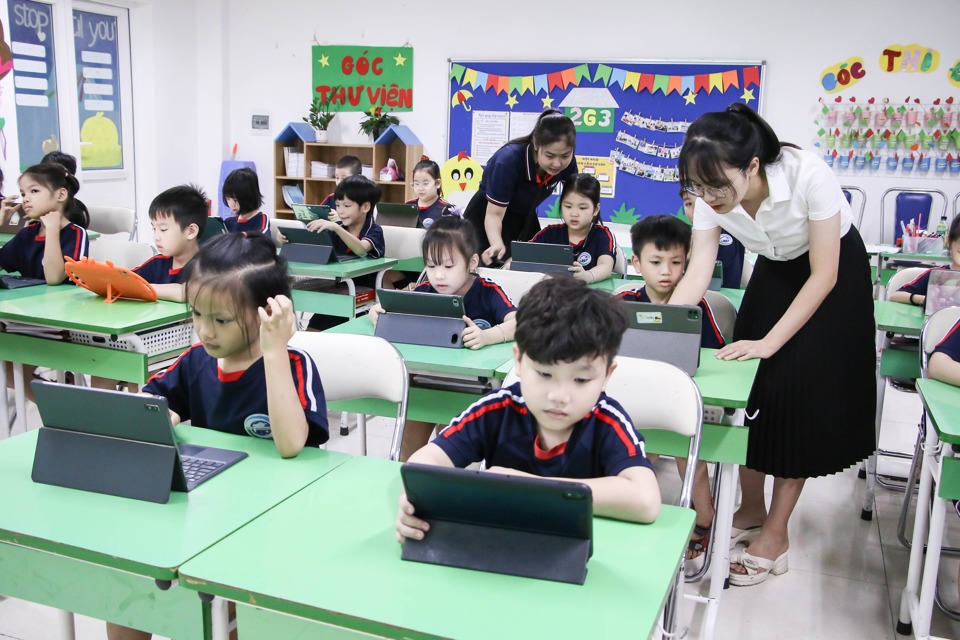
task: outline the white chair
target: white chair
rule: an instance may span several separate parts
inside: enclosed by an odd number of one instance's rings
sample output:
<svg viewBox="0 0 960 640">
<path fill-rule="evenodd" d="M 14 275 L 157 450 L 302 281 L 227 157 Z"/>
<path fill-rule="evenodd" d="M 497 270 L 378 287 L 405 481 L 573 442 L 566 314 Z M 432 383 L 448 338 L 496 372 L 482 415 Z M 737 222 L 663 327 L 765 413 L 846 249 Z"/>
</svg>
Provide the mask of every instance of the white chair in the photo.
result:
<svg viewBox="0 0 960 640">
<path fill-rule="evenodd" d="M 388 459 L 398 460 L 406 419 L 409 378 L 403 358 L 393 345 L 380 337 L 301 331 L 295 334 L 289 344 L 308 353 L 316 364 L 322 381 L 325 397 L 328 402 L 361 399 L 379 399 L 397 404 L 396 421 Z M 358 430 L 361 440 L 362 455 L 367 455 L 366 416 L 362 412 L 358 417 Z"/>
<path fill-rule="evenodd" d="M 610 294 L 616 296 L 624 292 L 638 289 L 644 285 L 643 280 L 633 280 L 629 282 L 631 283 L 621 285 L 615 288 Z"/>
<path fill-rule="evenodd" d="M 117 266 L 129 268 L 137 267 L 155 254 L 154 248 L 149 244 L 124 240 L 112 237 L 101 237 L 95 242 L 91 242 L 89 246 L 89 257 L 102 262 L 108 260 Z"/>
<path fill-rule="evenodd" d="M 887 293 L 886 297 L 889 299 L 889 295 L 897 291 L 903 286 L 915 279 L 924 273 L 928 269 L 923 267 L 911 267 L 899 270 L 892 276 L 888 282 L 886 291 Z"/>
<path fill-rule="evenodd" d="M 743 261 L 741 276 L 740 288 L 745 289 L 747 286 L 754 270 L 754 261 L 749 260 L 745 257 Z"/>
<path fill-rule="evenodd" d="M 858 212 L 854 215 L 855 220 L 854 224 L 858 230 L 861 230 L 865 211 L 866 193 L 859 187 L 848 185 L 842 185 L 841 188 L 852 209 Z M 853 195 L 855 192 L 857 195 L 857 201 L 855 206 Z"/>
<path fill-rule="evenodd" d="M 90 219 L 89 230 L 104 234 L 117 234 L 124 233 L 128 235 L 128 240 L 134 240 L 136 236 L 137 222 L 135 213 L 132 209 L 121 207 L 92 206 L 88 208 Z"/>
<path fill-rule="evenodd" d="M 731 342 L 733 338 L 734 327 L 737 316 L 737 310 L 731 301 L 719 291 L 707 291 L 703 296 L 713 313 L 718 326 L 724 338 L 725 342 Z"/>
<path fill-rule="evenodd" d="M 534 272 L 525 272 L 488 268 L 478 268 L 477 273 L 499 285 L 510 298 L 515 306 L 519 306 L 521 299 L 531 287 L 545 278 L 547 274 Z"/>
<path fill-rule="evenodd" d="M 413 258 L 418 258 L 422 256 L 422 244 L 426 229 L 418 228 L 409 228 L 390 226 L 384 226 L 383 229 L 386 257 L 401 260 L 407 260 Z M 381 271 L 377 273 L 376 289 L 382 288 L 382 282 L 385 271 Z"/>
<path fill-rule="evenodd" d="M 281 233 L 283 228 L 295 228 L 304 229 L 304 223 L 298 220 L 279 218 L 271 218 L 270 223 L 272 237 L 276 245 L 280 247 L 280 242 L 278 234 Z"/>
<path fill-rule="evenodd" d="M 624 277 L 627 272 L 628 262 L 622 249 L 618 246 L 616 246 L 615 261 L 613 269 L 613 273 Z"/>
</svg>

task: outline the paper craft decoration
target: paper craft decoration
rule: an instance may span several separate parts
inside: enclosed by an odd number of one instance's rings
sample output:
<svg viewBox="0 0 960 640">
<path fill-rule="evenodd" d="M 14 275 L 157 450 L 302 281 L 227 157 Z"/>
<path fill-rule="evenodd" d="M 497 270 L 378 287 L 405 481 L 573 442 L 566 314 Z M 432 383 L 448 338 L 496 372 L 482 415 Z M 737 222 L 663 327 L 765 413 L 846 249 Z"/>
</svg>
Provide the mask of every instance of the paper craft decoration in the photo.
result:
<svg viewBox="0 0 960 640">
<path fill-rule="evenodd" d="M 72 282 L 89 290 L 104 298 L 106 303 L 112 303 L 119 298 L 137 299 L 152 302 L 157 301 L 157 294 L 152 285 L 131 270 L 124 267 L 119 267 L 108 261 L 102 263 L 88 257 L 82 257 L 78 262 L 65 255 L 65 271 Z"/>
</svg>

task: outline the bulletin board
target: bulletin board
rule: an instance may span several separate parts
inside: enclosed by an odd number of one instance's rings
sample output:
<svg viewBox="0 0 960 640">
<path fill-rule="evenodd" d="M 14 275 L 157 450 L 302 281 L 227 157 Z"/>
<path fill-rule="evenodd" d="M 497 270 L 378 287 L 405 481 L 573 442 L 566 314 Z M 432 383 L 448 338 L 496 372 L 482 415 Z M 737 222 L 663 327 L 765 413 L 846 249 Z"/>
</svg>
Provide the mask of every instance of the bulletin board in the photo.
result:
<svg viewBox="0 0 960 640">
<path fill-rule="evenodd" d="M 524 62 L 450 60 L 449 77 L 448 158 L 465 153 L 481 165 L 506 141 L 529 134 L 539 114 L 548 107 L 564 111 L 575 123 L 577 130 L 576 154 L 581 172 L 595 173 L 602 186 L 601 213 L 604 220 L 629 224 L 648 214 L 677 213 L 681 208 L 676 162 L 688 126 L 703 113 L 723 110 L 732 102 L 742 102 L 759 112 L 765 71 L 763 62 L 612 61 Z M 559 217 L 558 197 L 554 194 L 540 206 L 539 216 Z"/>
</svg>

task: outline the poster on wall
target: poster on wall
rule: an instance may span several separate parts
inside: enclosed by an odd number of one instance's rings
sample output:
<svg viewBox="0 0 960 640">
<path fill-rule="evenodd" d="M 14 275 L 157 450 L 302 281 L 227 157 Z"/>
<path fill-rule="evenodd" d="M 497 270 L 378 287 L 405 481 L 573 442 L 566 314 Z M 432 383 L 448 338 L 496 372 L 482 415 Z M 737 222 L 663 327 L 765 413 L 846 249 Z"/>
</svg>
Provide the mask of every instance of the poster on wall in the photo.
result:
<svg viewBox="0 0 960 640">
<path fill-rule="evenodd" d="M 467 157 L 481 168 L 495 151 L 508 141 L 529 134 L 543 109 L 558 108 L 573 120 L 577 131 L 576 153 L 580 172 L 594 173 L 602 185 L 601 215 L 605 220 L 630 224 L 643 216 L 658 213 L 676 213 L 682 209 L 676 165 L 680 147 L 689 124 L 704 112 L 723 110 L 734 101 L 759 109 L 763 62 L 529 62 L 451 61 L 449 77 L 450 99 L 448 157 L 458 165 Z M 559 216 L 557 197 L 548 198 L 540 208 L 540 216 Z M 469 201 L 468 195 L 455 192 L 460 183 L 451 179 L 452 193 L 444 186 L 445 198 Z"/>
<path fill-rule="evenodd" d="M 46 153 L 60 148 L 60 134 L 53 34 L 51 5 L 29 0 L 9 0 L 10 35 L 14 77 L 14 96 L 19 144 L 20 171 L 39 162 Z"/>
<path fill-rule="evenodd" d="M 332 111 L 355 112 L 368 112 L 379 107 L 385 112 L 396 111 L 411 111 L 413 106 L 413 48 L 409 46 L 395 47 L 380 47 L 317 45 L 312 47 L 312 94 L 322 101 L 331 100 Z"/>
<path fill-rule="evenodd" d="M 121 126 L 121 111 L 118 57 L 117 17 L 85 11 L 73 10 L 74 43 L 77 69 L 78 106 L 80 129 L 81 166 L 84 170 L 99 169 L 118 169 L 123 168 Z"/>
</svg>

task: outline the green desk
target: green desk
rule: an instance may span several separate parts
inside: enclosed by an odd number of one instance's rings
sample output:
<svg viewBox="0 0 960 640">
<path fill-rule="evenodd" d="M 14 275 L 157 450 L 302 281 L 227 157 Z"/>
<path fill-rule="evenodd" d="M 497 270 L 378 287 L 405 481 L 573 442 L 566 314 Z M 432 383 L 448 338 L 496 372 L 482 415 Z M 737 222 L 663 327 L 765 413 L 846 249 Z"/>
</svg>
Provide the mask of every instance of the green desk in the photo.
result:
<svg viewBox="0 0 960 640">
<path fill-rule="evenodd" d="M 950 447 L 941 447 L 941 443 L 960 444 L 960 388 L 934 380 L 922 379 L 916 384 L 931 426 L 926 433 L 918 495 L 918 505 L 924 505 L 928 499 L 932 499 L 931 509 L 917 507 L 907 580 L 902 595 L 897 630 L 901 634 L 913 633 L 916 638 L 929 638 L 948 501 L 960 499 L 960 463 Z M 926 547 L 918 542 L 925 537 L 927 542 Z M 933 483 L 937 484 L 937 492 L 933 492 Z"/>
<path fill-rule="evenodd" d="M 204 620 L 210 613 L 193 592 L 176 587 L 161 591 L 155 581 L 176 581 L 180 565 L 349 459 L 347 455 L 307 448 L 296 459 L 282 460 L 271 441 L 179 425 L 175 430 L 182 441 L 248 451 L 250 457 L 189 493 L 173 493 L 168 504 L 157 504 L 34 483 L 30 477 L 37 436 L 36 430 L 0 442 L 0 549 L 0 593 L 181 639 L 204 637 Z M 242 554 L 245 558 L 275 543 L 285 547 L 285 540 L 262 540 Z"/>
<path fill-rule="evenodd" d="M 594 519 L 594 549 L 585 584 L 581 586 L 402 561 L 393 528 L 401 486 L 398 463 L 356 457 L 181 567 L 182 586 L 238 602 L 238 631 L 243 640 L 288 638 L 354 638 L 364 633 L 391 638 L 456 638 L 462 640 L 504 638 L 578 638 L 648 637 L 654 629 L 692 529 L 693 512 L 666 505 L 655 524 L 641 525 L 598 518 Z M 236 558 L 247 556 L 251 548 L 259 550 L 257 563 L 237 563 Z M 262 541 L 282 537 L 287 544 L 270 546 Z"/>
<path fill-rule="evenodd" d="M 339 317 L 354 318 L 356 314 L 355 296 L 356 292 L 354 278 L 371 274 L 379 274 L 395 266 L 398 260 L 390 258 L 360 258 L 344 262 L 321 264 L 290 262 L 288 266 L 291 275 L 347 283 L 348 295 L 325 291 L 310 291 L 306 289 L 293 288 L 293 300 L 295 309 L 299 312 L 319 313 Z"/>
</svg>

